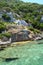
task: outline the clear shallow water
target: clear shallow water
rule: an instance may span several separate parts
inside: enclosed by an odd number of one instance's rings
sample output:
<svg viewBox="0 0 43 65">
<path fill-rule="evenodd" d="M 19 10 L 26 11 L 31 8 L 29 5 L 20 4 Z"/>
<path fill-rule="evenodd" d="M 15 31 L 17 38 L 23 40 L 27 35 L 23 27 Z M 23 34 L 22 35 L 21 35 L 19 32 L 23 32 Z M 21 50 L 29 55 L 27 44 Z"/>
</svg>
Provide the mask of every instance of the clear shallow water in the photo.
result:
<svg viewBox="0 0 43 65">
<path fill-rule="evenodd" d="M 0 65 L 43 65 L 43 44 L 38 44 L 37 43 L 41 42 L 39 43 L 43 43 L 43 40 L 39 41 L 36 41 L 38 42 L 34 41 L 23 45 L 20 45 L 13 47 L 6 48 L 4 51 L 0 51 L 0 57 L 6 57 L 4 58 L 9 57 L 19 57 L 19 59 L 8 62 L 5 62 L 4 59 L 0 58 Z M 36 43 L 36 44 L 35 44 L 35 43 Z"/>
</svg>

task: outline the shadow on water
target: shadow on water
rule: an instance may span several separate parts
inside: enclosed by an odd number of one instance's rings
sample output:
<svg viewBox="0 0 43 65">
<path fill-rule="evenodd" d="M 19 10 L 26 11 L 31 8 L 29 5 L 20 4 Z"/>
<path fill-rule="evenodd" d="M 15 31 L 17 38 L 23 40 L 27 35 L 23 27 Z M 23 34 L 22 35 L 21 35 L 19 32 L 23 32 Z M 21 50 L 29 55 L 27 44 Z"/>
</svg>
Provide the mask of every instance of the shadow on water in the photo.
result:
<svg viewBox="0 0 43 65">
<path fill-rule="evenodd" d="M 18 57 L 12 58 L 6 58 L 0 57 L 1 58 L 6 62 L 8 62 L 19 59 Z"/>
<path fill-rule="evenodd" d="M 41 42 L 38 42 L 38 44 L 43 44 L 42 40 Z"/>
<path fill-rule="evenodd" d="M 20 58 L 6 58 L 5 61 L 8 62 L 19 59 Z"/>
<path fill-rule="evenodd" d="M 40 43 L 40 42 L 37 44 L 43 44 L 43 42 Z"/>
<path fill-rule="evenodd" d="M 5 48 L 0 48 L 0 51 L 3 51 L 4 49 Z"/>
</svg>

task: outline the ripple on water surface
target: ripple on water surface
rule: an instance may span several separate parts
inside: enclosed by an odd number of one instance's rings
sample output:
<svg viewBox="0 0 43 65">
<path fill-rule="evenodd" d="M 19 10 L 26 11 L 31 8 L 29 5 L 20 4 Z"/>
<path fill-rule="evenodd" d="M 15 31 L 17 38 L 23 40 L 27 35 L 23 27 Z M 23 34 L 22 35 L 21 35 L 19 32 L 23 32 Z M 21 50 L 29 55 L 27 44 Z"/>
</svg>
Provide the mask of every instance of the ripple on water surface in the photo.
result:
<svg viewBox="0 0 43 65">
<path fill-rule="evenodd" d="M 14 57 L 12 58 L 17 57 L 19 57 L 19 59 L 10 61 L 11 62 L 5 62 L 5 60 L 1 58 L 0 59 L 0 65 L 43 65 L 43 44 L 34 44 L 39 42 L 40 41 L 34 42 L 36 41 L 32 42 L 19 46 L 11 47 L 4 49 L 6 50 L 0 51 L 0 57 L 5 57 L 3 58 L 10 57 Z M 43 43 L 43 40 L 42 41 Z"/>
</svg>

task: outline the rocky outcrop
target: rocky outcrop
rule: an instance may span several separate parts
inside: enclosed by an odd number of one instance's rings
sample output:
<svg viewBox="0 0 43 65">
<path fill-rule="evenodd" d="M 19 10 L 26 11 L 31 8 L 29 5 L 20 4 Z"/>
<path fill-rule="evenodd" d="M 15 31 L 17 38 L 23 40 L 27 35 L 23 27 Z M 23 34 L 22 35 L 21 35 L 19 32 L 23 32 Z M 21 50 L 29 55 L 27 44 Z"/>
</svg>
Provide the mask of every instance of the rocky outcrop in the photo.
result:
<svg viewBox="0 0 43 65">
<path fill-rule="evenodd" d="M 30 31 L 26 30 L 18 30 L 20 31 L 15 30 L 15 32 L 10 32 L 12 33 L 11 40 L 13 42 L 21 41 L 32 40 L 32 39 L 33 38 L 28 36 L 32 33 Z"/>
<path fill-rule="evenodd" d="M 21 20 L 17 19 L 19 20 L 13 21 L 18 25 L 28 26 L 28 23 L 25 22 L 27 21 Z"/>
</svg>

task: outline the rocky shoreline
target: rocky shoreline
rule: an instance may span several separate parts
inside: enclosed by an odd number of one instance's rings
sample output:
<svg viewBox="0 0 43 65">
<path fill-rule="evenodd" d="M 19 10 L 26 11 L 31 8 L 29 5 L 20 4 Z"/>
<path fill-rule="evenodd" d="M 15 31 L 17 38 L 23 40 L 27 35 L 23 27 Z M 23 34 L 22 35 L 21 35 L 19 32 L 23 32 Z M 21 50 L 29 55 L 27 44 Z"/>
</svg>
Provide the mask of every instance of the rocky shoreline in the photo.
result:
<svg viewBox="0 0 43 65">
<path fill-rule="evenodd" d="M 13 42 L 12 43 L 10 38 L 8 41 L 4 41 L 0 40 L 0 45 L 5 45 L 14 43 L 18 42 L 22 42 L 25 41 L 23 42 L 28 41 L 33 41 L 42 40 L 43 38 L 43 37 L 39 36 L 36 36 L 35 38 L 28 40 L 24 40 Z"/>
<path fill-rule="evenodd" d="M 8 40 L 7 37 L 4 37 L 3 39 L 0 39 L 0 46 L 1 44 L 7 44 L 7 43 L 11 43 L 14 42 L 14 41 L 11 40 L 15 40 L 15 42 L 28 41 L 30 40 L 30 41 L 34 41 L 34 40 L 42 40 L 43 39 L 43 34 L 34 34 L 29 32 L 29 31 L 23 31 L 23 32 L 19 32 L 18 34 L 16 34 L 16 36 L 15 36 L 15 33 Z M 17 41 L 18 38 L 20 39 L 21 38 L 21 40 L 19 40 Z M 25 38 L 27 36 L 28 38 Z M 18 34 L 20 34 L 20 36 Z M 15 38 L 17 38 L 16 40 Z M 23 37 L 21 38 L 21 37 Z M 24 38 L 22 39 L 22 38 Z M 21 34 L 22 33 L 22 34 Z M 26 33 L 26 34 L 25 33 Z M 22 35 L 23 35 L 23 36 Z M 14 36 L 15 36 L 15 37 Z M 17 36 L 17 37 L 16 36 Z M 18 36 L 19 36 L 19 37 Z M 14 37 L 14 38 L 13 37 Z M 13 39 L 12 39 L 13 38 Z"/>
<path fill-rule="evenodd" d="M 4 50 L 3 49 L 13 45 L 14 43 L 14 45 L 19 44 L 17 45 L 22 44 L 24 44 L 26 42 L 35 41 L 42 40 L 43 38 L 43 34 L 39 34 L 35 35 L 34 33 L 34 35 L 32 34 L 31 33 L 29 37 L 31 38 L 27 39 L 25 38 L 23 41 L 21 37 L 21 40 L 17 41 L 13 41 L 13 43 L 11 37 L 10 39 L 6 41 L 7 40 L 0 40 L 0 50 Z M 5 39 L 5 38 L 4 37 L 4 39 Z"/>
</svg>

